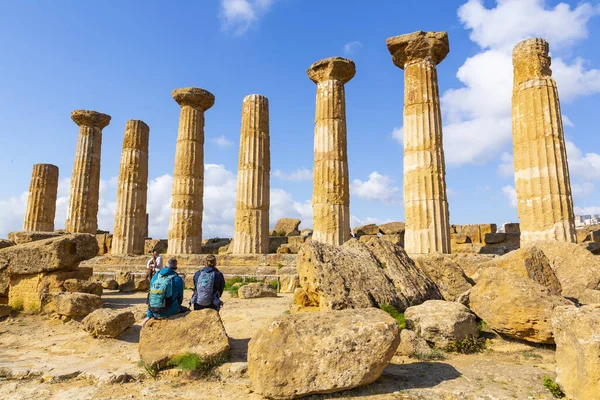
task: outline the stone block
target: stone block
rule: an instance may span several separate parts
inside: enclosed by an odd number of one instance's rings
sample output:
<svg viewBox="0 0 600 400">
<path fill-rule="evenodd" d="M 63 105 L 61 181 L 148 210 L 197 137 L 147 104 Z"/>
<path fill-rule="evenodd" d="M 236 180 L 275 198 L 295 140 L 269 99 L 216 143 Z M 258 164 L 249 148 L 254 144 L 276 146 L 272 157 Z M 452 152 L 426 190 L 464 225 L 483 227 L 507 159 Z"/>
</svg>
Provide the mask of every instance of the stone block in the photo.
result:
<svg viewBox="0 0 600 400">
<path fill-rule="evenodd" d="M 506 240 L 506 234 L 504 233 L 486 233 L 485 235 L 485 239 L 484 239 L 486 244 L 495 244 L 503 242 Z"/>
<path fill-rule="evenodd" d="M 53 232 L 42 232 L 20 231 L 8 233 L 8 239 L 16 245 L 21 244 L 30 243 L 36 241 L 53 238 L 61 236 L 61 233 Z"/>
<path fill-rule="evenodd" d="M 270 239 L 269 252 L 270 253 L 277 253 L 277 249 L 282 245 L 288 243 L 288 237 L 286 236 L 270 236 L 269 241 Z"/>
</svg>

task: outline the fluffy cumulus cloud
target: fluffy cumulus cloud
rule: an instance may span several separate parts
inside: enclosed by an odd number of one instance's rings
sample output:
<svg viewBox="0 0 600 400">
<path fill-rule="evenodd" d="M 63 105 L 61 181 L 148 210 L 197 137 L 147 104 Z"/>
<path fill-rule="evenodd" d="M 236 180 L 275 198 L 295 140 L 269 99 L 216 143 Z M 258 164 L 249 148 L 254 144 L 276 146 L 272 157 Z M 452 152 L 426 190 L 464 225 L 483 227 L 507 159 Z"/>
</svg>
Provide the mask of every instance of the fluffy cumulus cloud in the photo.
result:
<svg viewBox="0 0 600 400">
<path fill-rule="evenodd" d="M 368 180 L 364 181 L 357 179 L 353 180 L 351 184 L 351 191 L 352 195 L 367 200 L 393 204 L 402 202 L 402 195 L 399 187 L 394 186 L 392 178 L 374 171 L 369 176 Z"/>
<path fill-rule="evenodd" d="M 220 136 L 209 138 L 210 142 L 215 144 L 220 147 L 228 147 L 234 144 L 233 143 L 233 142 L 227 139 L 224 135 L 220 135 Z"/>
<path fill-rule="evenodd" d="M 514 177 L 514 164 L 513 157 L 511 153 L 503 152 L 500 157 L 500 163 L 497 168 L 498 175 L 504 178 Z"/>
<path fill-rule="evenodd" d="M 312 204 L 310 199 L 302 201 L 294 200 L 291 194 L 281 189 L 273 189 L 272 187 L 270 195 L 270 225 L 272 229 L 276 222 L 281 218 L 297 218 L 302 221 L 301 228 L 308 228 L 312 226 Z"/>
<path fill-rule="evenodd" d="M 583 180 L 600 180 L 600 155 L 596 153 L 583 153 L 572 141 L 567 141 L 566 144 L 569 168 L 571 176 Z"/>
<path fill-rule="evenodd" d="M 354 41 L 352 42 L 346 43 L 343 48 L 343 52 L 346 56 L 350 56 L 356 54 L 357 51 L 362 48 L 362 43 L 359 41 Z"/>
<path fill-rule="evenodd" d="M 223 30 L 239 35 L 243 34 L 266 13 L 267 13 L 276 0 L 220 0 L 221 4 L 220 9 L 220 16 Z"/>
<path fill-rule="evenodd" d="M 402 145 L 403 145 L 403 128 L 401 127 L 395 127 L 392 132 L 392 138 Z"/>
<path fill-rule="evenodd" d="M 277 169 L 273 171 L 272 175 L 280 179 L 288 181 L 309 181 L 313 179 L 313 171 L 306 168 L 299 168 L 289 173 L 286 173 L 282 171 Z"/>
<path fill-rule="evenodd" d="M 480 52 L 467 59 L 457 72 L 457 78 L 463 83 L 462 88 L 446 90 L 441 99 L 444 116 L 444 142 L 447 163 L 451 165 L 478 164 L 496 159 L 511 139 L 512 48 L 521 40 L 532 37 L 543 37 L 549 41 L 553 52 L 563 53 L 574 44 L 588 37 L 587 25 L 590 19 L 600 12 L 600 7 L 585 1 L 573 9 L 568 4 L 561 3 L 552 8 L 545 0 L 498 0 L 493 8 L 487 8 L 482 0 L 469 0 L 459 8 L 458 15 L 464 27 L 470 31 L 470 39 L 480 47 Z M 582 96 L 600 92 L 600 71 L 595 69 L 586 69 L 586 61 L 580 58 L 571 61 L 558 57 L 553 57 L 554 76 L 560 88 L 561 99 L 566 102 Z"/>
<path fill-rule="evenodd" d="M 517 196 L 515 187 L 508 185 L 510 186 L 505 186 L 502 188 L 502 192 L 509 202 L 510 206 L 513 208 L 517 208 Z"/>
<path fill-rule="evenodd" d="M 574 210 L 576 215 L 593 215 L 600 214 L 600 207 L 596 206 L 593 206 L 589 207 L 575 207 Z"/>
</svg>

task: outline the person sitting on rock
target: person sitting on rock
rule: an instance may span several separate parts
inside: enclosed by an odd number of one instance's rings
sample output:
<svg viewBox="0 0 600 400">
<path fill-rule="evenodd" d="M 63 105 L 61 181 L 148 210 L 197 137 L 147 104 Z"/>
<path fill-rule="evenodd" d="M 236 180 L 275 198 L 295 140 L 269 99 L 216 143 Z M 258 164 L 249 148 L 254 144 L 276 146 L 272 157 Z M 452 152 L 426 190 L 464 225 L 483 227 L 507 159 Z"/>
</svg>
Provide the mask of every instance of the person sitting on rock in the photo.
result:
<svg viewBox="0 0 600 400">
<path fill-rule="evenodd" d="M 148 298 L 148 309 L 146 318 L 142 323 L 143 327 L 147 321 L 152 318 L 162 319 L 175 314 L 189 311 L 189 308 L 182 306 L 184 289 L 184 280 L 176 273 L 177 265 L 177 260 L 171 257 L 167 262 L 167 267 L 162 269 L 152 277 L 150 284 L 150 292 Z"/>
<path fill-rule="evenodd" d="M 163 260 L 158 251 L 154 250 L 150 259 L 147 264 L 147 269 L 146 276 L 147 274 L 147 279 L 151 280 L 153 276 L 157 273 L 162 269 L 163 269 Z"/>
<path fill-rule="evenodd" d="M 193 279 L 194 283 L 194 292 L 189 304 L 196 310 L 200 310 L 210 308 L 219 311 L 223 303 L 220 299 L 225 287 L 225 280 L 223 275 L 216 267 L 216 257 L 213 255 L 208 255 L 206 261 L 206 265 L 203 269 L 196 272 Z"/>
</svg>

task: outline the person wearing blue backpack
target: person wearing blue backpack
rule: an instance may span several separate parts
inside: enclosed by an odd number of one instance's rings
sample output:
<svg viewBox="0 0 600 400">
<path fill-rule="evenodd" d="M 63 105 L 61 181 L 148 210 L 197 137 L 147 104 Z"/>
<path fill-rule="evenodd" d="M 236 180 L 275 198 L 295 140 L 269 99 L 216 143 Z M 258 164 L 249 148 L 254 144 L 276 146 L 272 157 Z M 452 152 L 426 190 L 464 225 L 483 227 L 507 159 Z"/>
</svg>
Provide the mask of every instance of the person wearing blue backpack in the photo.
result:
<svg viewBox="0 0 600 400">
<path fill-rule="evenodd" d="M 210 308 L 219 311 L 223 303 L 220 299 L 225 287 L 225 280 L 223 275 L 216 267 L 216 257 L 213 255 L 208 255 L 206 261 L 206 266 L 201 270 L 196 272 L 194 276 L 194 292 L 190 301 L 190 305 L 195 310 L 200 310 Z"/>
<path fill-rule="evenodd" d="M 187 307 L 182 307 L 184 288 L 184 280 L 176 273 L 177 265 L 177 260 L 171 257 L 167 262 L 167 267 L 163 268 L 157 273 L 153 274 L 150 284 L 150 289 L 148 299 L 148 309 L 146 317 L 141 325 L 144 326 L 147 321 L 152 318 L 162 319 L 178 313 L 189 311 Z"/>
</svg>

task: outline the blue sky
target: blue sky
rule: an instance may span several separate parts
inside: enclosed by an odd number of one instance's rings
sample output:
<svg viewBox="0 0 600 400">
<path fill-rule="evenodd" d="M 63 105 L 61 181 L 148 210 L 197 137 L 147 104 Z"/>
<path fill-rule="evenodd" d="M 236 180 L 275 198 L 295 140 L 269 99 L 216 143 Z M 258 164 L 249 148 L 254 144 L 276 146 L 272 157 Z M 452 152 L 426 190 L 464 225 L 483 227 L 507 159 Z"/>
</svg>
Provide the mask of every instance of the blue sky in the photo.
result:
<svg viewBox="0 0 600 400">
<path fill-rule="evenodd" d="M 358 73 L 346 86 L 349 166 L 352 184 L 351 211 L 354 225 L 403 219 L 402 192 L 402 147 L 403 71 L 394 66 L 385 45 L 385 38 L 418 30 L 449 31 L 451 52 L 438 68 L 443 117 L 451 223 L 516 222 L 511 152 L 510 99 L 512 84 L 511 48 L 520 40 L 538 35 L 549 40 L 562 105 L 575 203 L 578 213 L 600 213 L 600 143 L 597 126 L 600 85 L 600 50 L 597 45 L 600 29 L 599 1 L 507 0 L 414 0 L 342 1 L 294 0 L 214 0 L 169 2 L 140 0 L 115 3 L 66 1 L 0 2 L 0 76 L 0 182 L 0 238 L 9 231 L 21 229 L 32 165 L 41 161 L 58 165 L 61 171 L 55 228 L 63 228 L 78 127 L 69 118 L 73 109 L 93 109 L 113 116 L 103 135 L 99 228 L 112 230 L 120 155 L 125 121 L 138 118 L 150 125 L 150 234 L 155 237 L 166 237 L 179 108 L 169 95 L 174 88 L 196 86 L 210 90 L 216 97 L 215 106 L 206 112 L 206 164 L 204 237 L 232 235 L 235 206 L 235 189 L 242 98 L 254 92 L 267 96 L 270 100 L 272 188 L 271 226 L 282 216 L 300 217 L 305 228 L 311 226 L 311 206 L 315 88 L 304 72 L 310 64 L 322 58 L 339 55 L 354 59 Z"/>
</svg>

